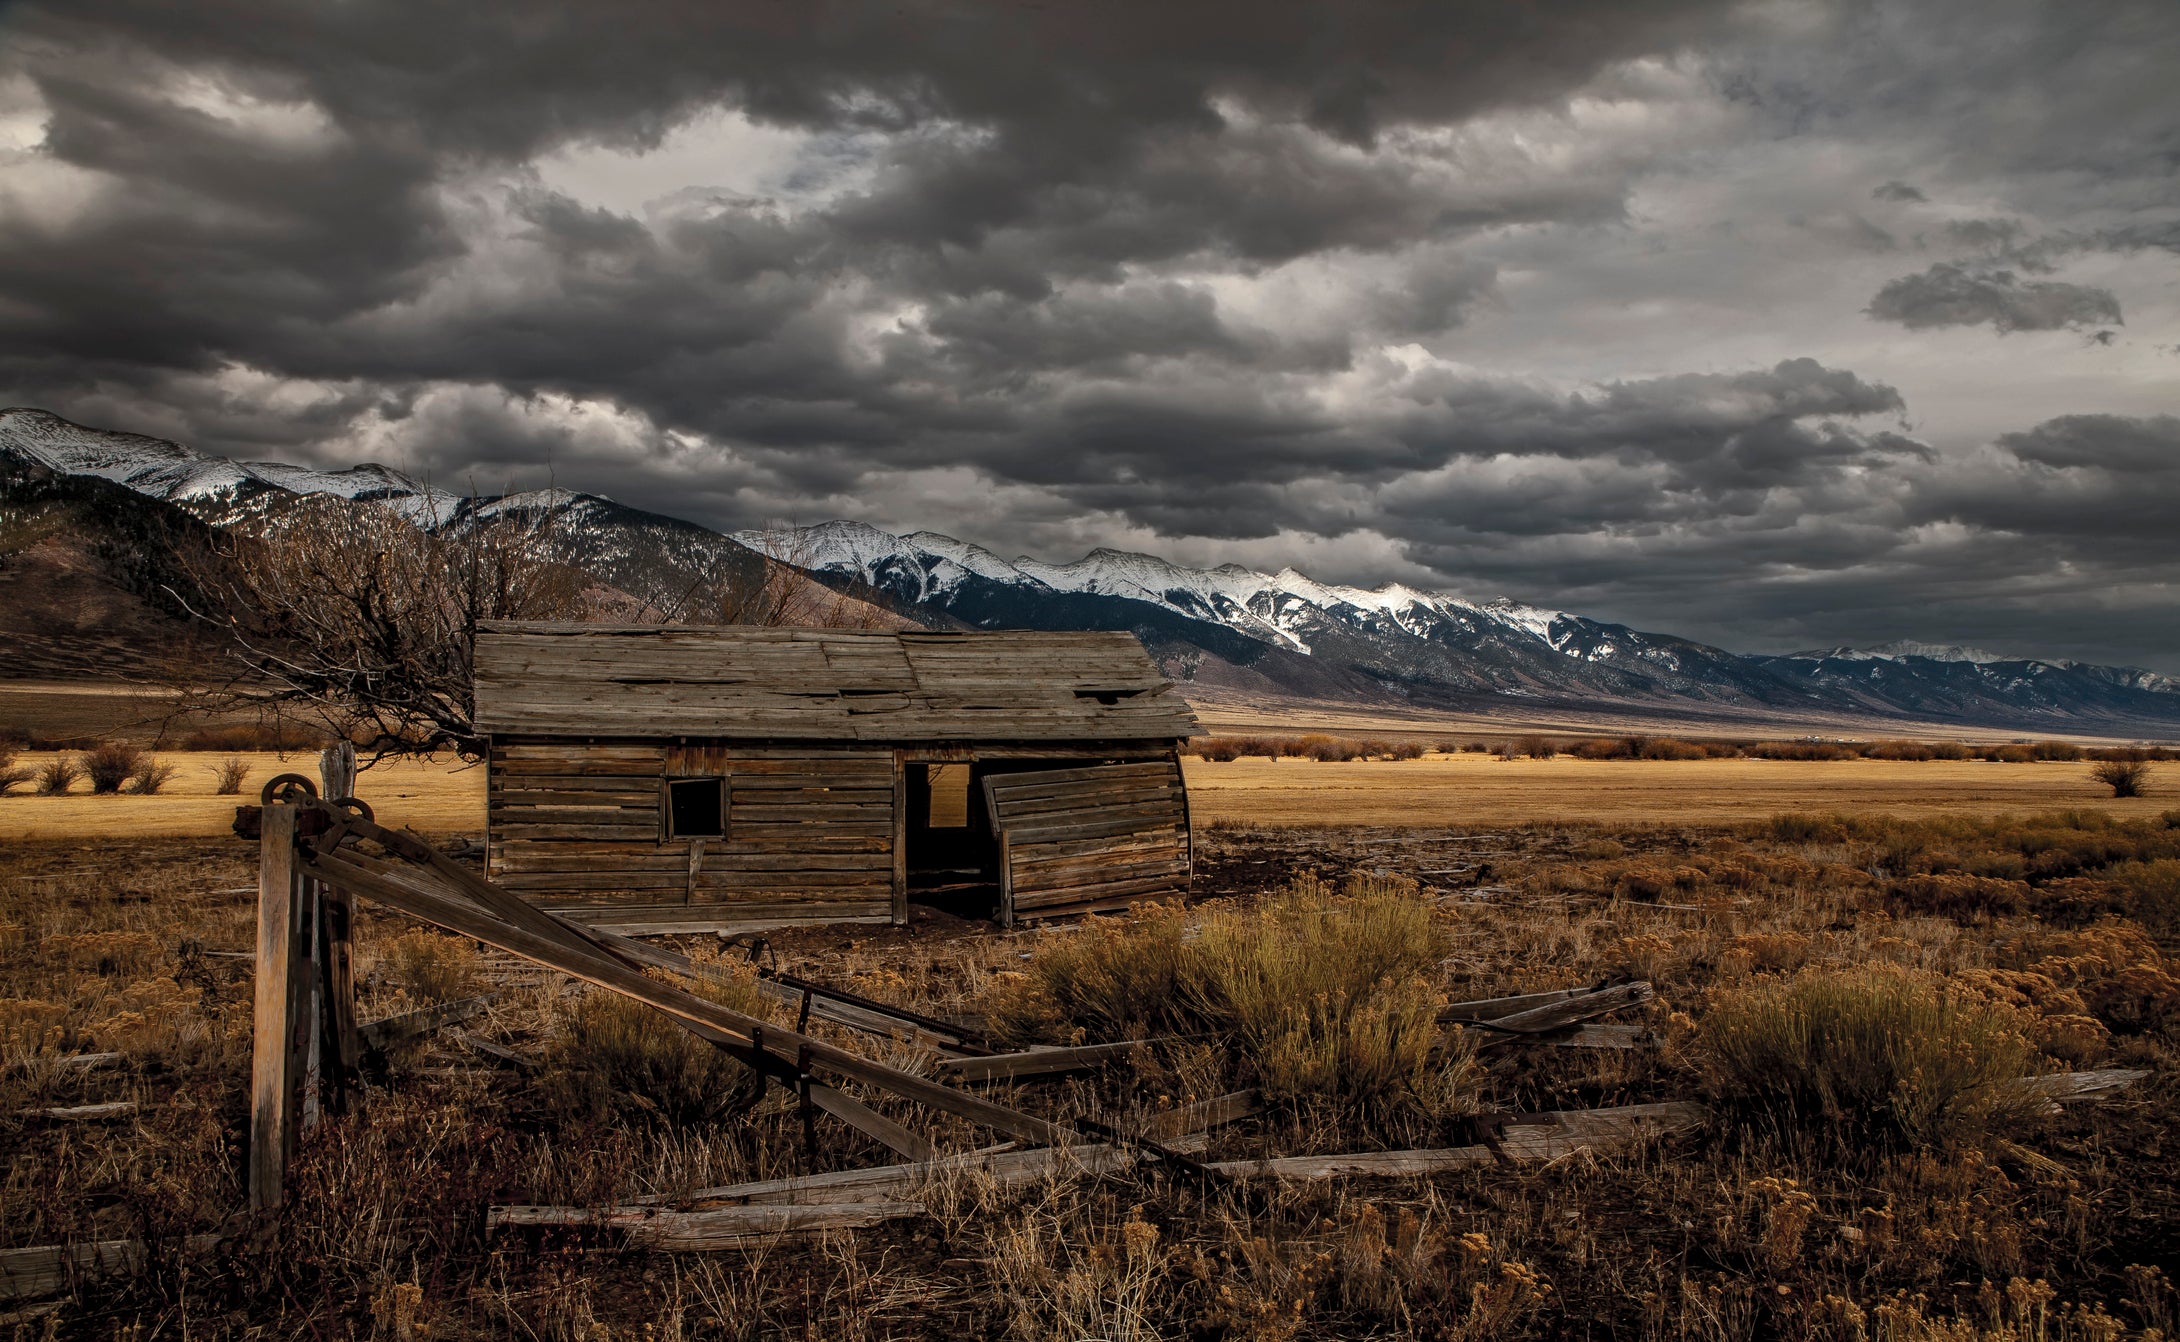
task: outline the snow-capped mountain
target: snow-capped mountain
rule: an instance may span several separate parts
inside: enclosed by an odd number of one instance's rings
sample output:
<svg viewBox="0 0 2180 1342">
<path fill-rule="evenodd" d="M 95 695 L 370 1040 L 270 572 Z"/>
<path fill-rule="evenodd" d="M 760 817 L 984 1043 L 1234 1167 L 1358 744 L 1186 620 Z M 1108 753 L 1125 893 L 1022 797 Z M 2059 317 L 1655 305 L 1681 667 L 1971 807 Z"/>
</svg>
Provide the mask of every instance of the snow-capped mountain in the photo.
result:
<svg viewBox="0 0 2180 1342">
<path fill-rule="evenodd" d="M 1502 598 L 1485 602 L 1396 584 L 1363 588 L 1318 582 L 1290 568 L 1271 575 L 1236 565 L 1197 570 L 1149 555 L 1099 549 L 1069 565 L 1003 557 L 987 549 L 930 531 L 897 536 L 857 522 L 834 522 L 796 530 L 737 533 L 738 541 L 853 590 L 875 590 L 899 606 L 943 613 L 973 627 L 1124 627 L 1136 629 L 1177 675 L 1189 676 L 1203 650 L 1282 685 L 1425 701 L 1477 694 L 1695 702 L 1784 710 L 1900 714 L 1988 722 L 2073 713 L 2180 717 L 2180 683 L 2153 672 L 2005 658 L 1978 650 L 1913 642 L 1776 657 L 1739 655 L 1707 645 Z"/>
<path fill-rule="evenodd" d="M 1099 548 L 1070 564 L 1004 556 L 976 544 L 927 530 L 899 536 L 851 521 L 730 536 L 588 494 L 557 490 L 494 497 L 460 496 L 375 464 L 328 471 L 260 461 L 237 463 L 159 439 L 83 428 L 41 410 L 0 410 L 0 461 L 111 481 L 219 526 L 265 515 L 303 496 L 322 495 L 393 508 L 420 526 L 458 525 L 511 516 L 545 518 L 557 558 L 589 570 L 600 582 L 662 610 L 721 574 L 761 571 L 760 551 L 835 588 L 936 627 L 1133 630 L 1177 679 L 1305 697 L 1481 708 L 1507 697 L 1594 707 L 1604 704 L 1891 716 L 2047 731 L 2180 724 L 2180 680 L 2145 670 L 2008 657 L 1983 650 L 1913 641 L 1774 656 L 1748 655 L 1504 598 L 1483 600 L 1396 584 L 1367 588 L 1320 582 L 1291 568 L 1270 574 L 1236 565 L 1194 569 L 1151 555 Z"/>
</svg>

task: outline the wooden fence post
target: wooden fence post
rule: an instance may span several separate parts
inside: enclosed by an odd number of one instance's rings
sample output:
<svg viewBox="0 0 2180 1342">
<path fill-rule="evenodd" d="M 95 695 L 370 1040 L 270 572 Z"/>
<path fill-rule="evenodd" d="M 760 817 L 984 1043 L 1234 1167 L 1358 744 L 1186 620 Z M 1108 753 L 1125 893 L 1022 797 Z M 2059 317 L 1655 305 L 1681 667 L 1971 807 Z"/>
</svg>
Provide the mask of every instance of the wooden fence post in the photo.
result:
<svg viewBox="0 0 2180 1342">
<path fill-rule="evenodd" d="M 261 810 L 261 844 L 252 1062 L 252 1094 L 248 1183 L 251 1210 L 262 1218 L 276 1214 L 281 1204 L 285 1169 L 294 1144 L 298 1117 L 298 1085 L 308 1025 L 303 1008 L 307 991 L 301 883 L 295 849 L 297 807 L 270 803 Z"/>
<path fill-rule="evenodd" d="M 335 909 L 345 897 L 317 880 L 303 880 L 301 905 L 302 937 L 307 956 L 305 1013 L 307 1036 L 302 1084 L 301 1125 L 305 1131 L 315 1127 L 323 1111 L 345 1112 L 354 1066 L 358 1059 L 353 1038 L 342 1039 L 339 1022 L 344 1019 L 353 1031 L 352 970 L 348 963 L 353 904 Z M 358 761 L 353 743 L 342 739 L 320 753 L 321 798 L 331 801 L 353 796 Z"/>
</svg>

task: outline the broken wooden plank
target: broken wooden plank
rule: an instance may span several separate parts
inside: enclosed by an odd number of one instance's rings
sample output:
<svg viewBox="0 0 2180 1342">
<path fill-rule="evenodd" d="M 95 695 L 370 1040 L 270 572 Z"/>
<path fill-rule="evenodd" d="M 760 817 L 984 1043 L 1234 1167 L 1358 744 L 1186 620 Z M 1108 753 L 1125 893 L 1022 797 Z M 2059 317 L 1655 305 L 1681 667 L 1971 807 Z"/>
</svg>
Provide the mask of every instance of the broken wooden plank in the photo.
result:
<svg viewBox="0 0 2180 1342">
<path fill-rule="evenodd" d="M 580 952 L 497 919 L 469 903 L 418 884 L 416 875 L 400 880 L 392 865 L 357 853 L 309 853 L 315 874 L 407 914 L 630 997 L 658 1009 L 701 1036 L 774 1068 L 794 1068 L 804 1056 L 826 1072 L 867 1083 L 1018 1138 L 1047 1144 L 1059 1139 L 1065 1128 L 899 1070 L 730 1009 L 657 980 L 616 958 Z"/>
<path fill-rule="evenodd" d="M 63 1293 L 86 1281 L 140 1273 L 156 1259 L 152 1249 L 141 1240 L 107 1240 L 68 1245 L 52 1245 L 0 1250 L 0 1300 L 27 1299 Z M 177 1248 L 182 1256 L 196 1256 L 211 1252 L 221 1241 L 221 1235 L 195 1235 L 167 1248 Z"/>
<path fill-rule="evenodd" d="M 532 1074 L 538 1070 L 538 1063 L 511 1049 L 471 1033 L 457 1030 L 451 1032 L 450 1037 L 458 1044 L 466 1049 L 523 1074 Z"/>
<path fill-rule="evenodd" d="M 2150 1076 L 2147 1070 L 2114 1068 L 2026 1077 L 2012 1083 L 2017 1088 L 2045 1096 L 2057 1104 L 2101 1097 L 2132 1086 Z"/>
<path fill-rule="evenodd" d="M 100 1121 L 132 1115 L 139 1111 L 139 1104 L 131 1099 L 110 1102 L 73 1106 L 34 1108 L 19 1111 L 20 1117 L 47 1122 L 81 1122 Z"/>
<path fill-rule="evenodd" d="M 1621 1147 L 1640 1141 L 1691 1131 L 1707 1125 L 1714 1116 L 1709 1106 L 1695 1102 L 1668 1102 L 1582 1111 L 1555 1111 L 1531 1115 L 1500 1128 L 1498 1147 L 1510 1160 L 1556 1160 L 1580 1151 Z"/>
<path fill-rule="evenodd" d="M 1024 1078 L 1099 1067 L 1128 1058 L 1151 1041 L 1127 1041 L 1119 1043 L 1032 1049 L 1020 1052 L 987 1056 L 942 1059 L 938 1065 L 938 1075 L 967 1083 L 979 1083 Z"/>
<path fill-rule="evenodd" d="M 927 1139 L 832 1087 L 814 1081 L 807 1084 L 807 1095 L 814 1106 L 913 1161 L 928 1161 L 935 1155 L 934 1149 Z"/>
<path fill-rule="evenodd" d="M 55 1074 L 87 1072 L 123 1064 L 125 1054 L 118 1052 L 96 1052 L 50 1057 L 28 1056 L 11 1063 L 8 1070 L 23 1072 L 47 1071 Z"/>
<path fill-rule="evenodd" d="M 1365 1177 L 1415 1177 L 1492 1164 L 1498 1157 L 1488 1145 L 1445 1149 L 1393 1151 L 1214 1162 L 1207 1167 L 1217 1173 L 1236 1178 L 1269 1178 L 1310 1180 L 1344 1176 Z"/>
<path fill-rule="evenodd" d="M 1652 985 L 1645 980 L 1597 990 L 1486 1021 L 1480 1020 L 1464 1023 L 1464 1027 L 1484 1030 L 1488 1036 L 1481 1046 L 1487 1048 L 1523 1037 L 1546 1036 L 1570 1029 L 1583 1021 L 1649 1002 L 1655 995 Z"/>
<path fill-rule="evenodd" d="M 1440 1009 L 1438 1019 L 1442 1024 L 1493 1020 L 1519 1012 L 1581 996 L 1594 990 L 1587 987 L 1545 991 L 1455 1003 Z"/>
<path fill-rule="evenodd" d="M 1144 1125 L 1144 1135 L 1160 1140 L 1190 1136 L 1261 1113 L 1264 1107 L 1260 1090 L 1251 1089 L 1230 1093 L 1189 1104 L 1155 1116 Z"/>
<path fill-rule="evenodd" d="M 485 1013 L 497 994 L 485 994 L 373 1021 L 359 1027 L 358 1033 L 365 1050 L 383 1052 L 398 1044 L 419 1038 L 450 1025 L 469 1020 Z"/>
<path fill-rule="evenodd" d="M 487 1216 L 487 1232 L 531 1228 L 602 1229 L 620 1233 L 631 1245 L 658 1250 L 693 1251 L 731 1248 L 797 1234 L 868 1227 L 882 1222 L 926 1214 L 922 1203 L 907 1201 L 861 1201 L 814 1204 L 759 1204 L 686 1211 L 641 1207 L 595 1209 L 527 1206 L 492 1207 Z"/>
</svg>

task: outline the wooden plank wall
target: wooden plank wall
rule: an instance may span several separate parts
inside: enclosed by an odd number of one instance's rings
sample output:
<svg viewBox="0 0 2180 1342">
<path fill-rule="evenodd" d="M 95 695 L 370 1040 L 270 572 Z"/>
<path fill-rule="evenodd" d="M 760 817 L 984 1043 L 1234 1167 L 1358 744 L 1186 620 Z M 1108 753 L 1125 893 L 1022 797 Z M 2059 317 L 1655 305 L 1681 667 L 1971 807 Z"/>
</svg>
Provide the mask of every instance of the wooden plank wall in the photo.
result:
<svg viewBox="0 0 2180 1342">
<path fill-rule="evenodd" d="M 493 745 L 488 792 L 490 879 L 602 926 L 724 923 L 766 919 L 891 917 L 895 874 L 894 763 L 891 751 L 768 750 L 743 747 L 531 742 Z M 692 839 L 667 837 L 661 819 L 663 788 L 669 777 L 723 776 L 728 780 L 727 835 L 703 840 L 701 856 L 692 864 Z"/>
<path fill-rule="evenodd" d="M 1143 896 L 1187 889 L 1190 873 L 1190 837 L 1184 785 L 1176 758 L 1152 761 L 988 776 L 984 782 L 986 802 L 1002 845 L 1003 912 L 1008 918 L 1046 916 L 1119 906 Z"/>
</svg>

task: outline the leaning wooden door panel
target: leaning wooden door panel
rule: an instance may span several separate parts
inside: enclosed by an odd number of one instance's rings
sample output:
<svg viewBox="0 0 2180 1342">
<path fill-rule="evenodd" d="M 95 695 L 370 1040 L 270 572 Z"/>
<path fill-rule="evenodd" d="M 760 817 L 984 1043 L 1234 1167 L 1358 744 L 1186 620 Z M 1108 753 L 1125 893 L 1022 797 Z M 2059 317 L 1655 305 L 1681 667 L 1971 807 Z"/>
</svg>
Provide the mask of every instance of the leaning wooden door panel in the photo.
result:
<svg viewBox="0 0 2180 1342">
<path fill-rule="evenodd" d="M 988 776 L 984 781 L 985 802 L 1001 846 L 1002 918 L 1054 916 L 1122 905 L 1145 896 L 1184 891 L 1190 879 L 1189 824 L 1184 785 L 1177 761 L 1171 759 Z"/>
</svg>

